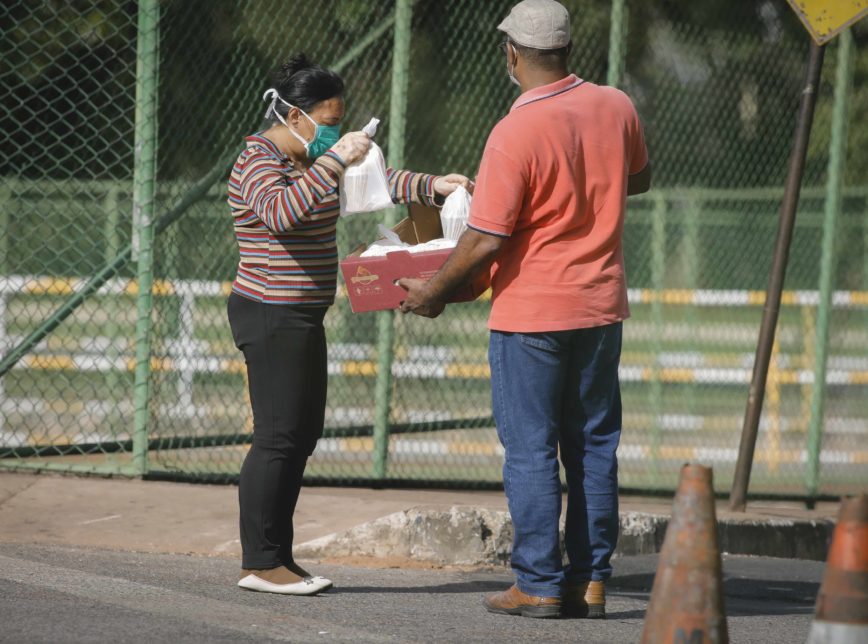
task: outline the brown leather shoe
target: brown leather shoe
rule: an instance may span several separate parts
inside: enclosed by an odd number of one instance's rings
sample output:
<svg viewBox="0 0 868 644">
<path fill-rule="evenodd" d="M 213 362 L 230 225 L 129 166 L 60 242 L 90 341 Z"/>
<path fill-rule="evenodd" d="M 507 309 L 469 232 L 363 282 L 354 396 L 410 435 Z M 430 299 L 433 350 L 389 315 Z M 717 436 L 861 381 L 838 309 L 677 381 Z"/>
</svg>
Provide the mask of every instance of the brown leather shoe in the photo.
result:
<svg viewBox="0 0 868 644">
<path fill-rule="evenodd" d="M 564 587 L 563 604 L 563 615 L 567 617 L 590 619 L 605 619 L 605 590 L 603 581 L 591 581 L 576 585 L 568 585 Z"/>
<path fill-rule="evenodd" d="M 561 616 L 561 598 L 540 597 L 528 595 L 519 590 L 515 584 L 508 590 L 490 595 L 485 598 L 483 603 L 487 611 L 500 614 L 518 615 L 535 618 L 556 618 Z"/>
</svg>

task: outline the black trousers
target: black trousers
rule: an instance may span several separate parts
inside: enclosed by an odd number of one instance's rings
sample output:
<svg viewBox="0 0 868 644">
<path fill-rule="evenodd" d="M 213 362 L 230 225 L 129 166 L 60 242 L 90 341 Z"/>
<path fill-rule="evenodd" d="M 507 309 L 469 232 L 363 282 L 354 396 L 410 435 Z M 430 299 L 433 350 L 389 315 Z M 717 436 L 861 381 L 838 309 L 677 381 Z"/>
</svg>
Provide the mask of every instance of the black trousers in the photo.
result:
<svg viewBox="0 0 868 644">
<path fill-rule="evenodd" d="M 323 319 L 328 307 L 290 306 L 258 303 L 233 293 L 228 300 L 228 316 L 235 344 L 244 353 L 253 415 L 253 442 L 242 466 L 239 485 L 240 531 L 242 550 L 242 567 L 246 569 L 268 569 L 292 562 L 293 517 L 307 460 L 323 432 L 327 385 L 327 355 Z"/>
</svg>

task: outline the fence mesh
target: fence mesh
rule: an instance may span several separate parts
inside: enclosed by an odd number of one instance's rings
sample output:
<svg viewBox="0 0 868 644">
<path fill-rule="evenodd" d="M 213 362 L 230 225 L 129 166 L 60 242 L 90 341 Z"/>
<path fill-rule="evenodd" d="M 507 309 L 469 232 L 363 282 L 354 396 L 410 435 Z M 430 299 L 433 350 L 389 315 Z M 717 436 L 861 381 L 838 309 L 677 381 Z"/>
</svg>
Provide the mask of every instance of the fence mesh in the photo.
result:
<svg viewBox="0 0 868 644">
<path fill-rule="evenodd" d="M 107 278 L 0 378 L 0 466 L 140 473 L 145 442 L 133 443 L 135 427 L 147 429 L 147 472 L 207 478 L 236 476 L 251 436 L 243 359 L 232 344 L 224 307 L 238 257 L 225 198 L 225 176 L 246 135 L 260 128 L 269 71 L 296 50 L 340 71 L 347 84 L 345 130 L 360 128 L 372 115 L 383 119 L 378 140 L 388 153 L 395 3 L 349 0 L 287 5 L 279 0 L 167 0 L 159 1 L 155 212 L 149 396 L 135 398 L 137 288 L 133 209 L 136 170 L 135 121 L 139 4 L 120 0 L 76 0 L 69 2 L 6 2 L 0 12 L 0 123 L 7 140 L 0 153 L 0 346 L 5 360 L 96 277 Z M 626 323 L 621 375 L 625 415 L 620 452 L 622 486 L 641 490 L 672 489 L 682 461 L 713 463 L 719 489 L 727 489 L 734 468 L 808 41 L 797 19 L 784 2 L 732 3 L 627 2 L 623 25 L 609 2 L 574 2 L 571 68 L 588 81 L 619 84 L 634 100 L 644 123 L 655 174 L 653 191 L 630 200 L 624 244 L 633 318 Z M 496 484 L 503 456 L 491 421 L 486 322 L 489 302 L 484 299 L 451 307 L 436 321 L 397 316 L 395 329 L 385 480 L 464 485 Z M 413 3 L 404 167 L 420 172 L 474 174 L 488 133 L 515 98 L 495 28 L 512 2 L 420 1 Z M 754 494 L 804 494 L 810 474 L 810 422 L 819 306 L 818 287 L 839 46 L 836 42 L 827 53 L 751 485 Z M 857 28 L 847 111 L 849 122 L 838 233 L 818 491 L 831 495 L 866 487 L 868 404 L 861 393 L 868 378 L 868 134 L 852 125 L 867 117 L 868 31 Z M 377 316 L 352 313 L 341 290 L 327 318 L 330 382 L 325 435 L 310 463 L 310 479 L 373 482 L 376 458 L 373 434 L 378 356 Z M 378 216 L 357 216 L 339 224 L 339 253 L 374 238 Z"/>
</svg>

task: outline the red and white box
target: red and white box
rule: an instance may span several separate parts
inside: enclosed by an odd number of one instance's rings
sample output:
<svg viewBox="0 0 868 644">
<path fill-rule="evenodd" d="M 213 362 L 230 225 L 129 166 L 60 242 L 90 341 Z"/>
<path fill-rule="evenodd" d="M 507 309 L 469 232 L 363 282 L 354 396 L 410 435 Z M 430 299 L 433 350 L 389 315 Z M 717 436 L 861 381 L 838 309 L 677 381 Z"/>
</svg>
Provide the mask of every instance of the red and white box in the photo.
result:
<svg viewBox="0 0 868 644">
<path fill-rule="evenodd" d="M 352 311 L 358 313 L 399 308 L 407 293 L 395 283 L 398 279 L 405 278 L 429 279 L 438 272 L 452 252 L 452 248 L 411 253 L 406 250 L 397 249 L 382 256 L 360 257 L 368 245 L 361 245 L 339 263 L 346 285 Z M 443 234 L 438 209 L 431 207 L 412 203 L 408 208 L 410 215 L 391 229 L 403 243 L 414 245 L 441 238 Z M 472 284 L 461 289 L 447 302 L 451 303 L 473 301 L 487 289 L 487 278 L 479 278 Z"/>
</svg>

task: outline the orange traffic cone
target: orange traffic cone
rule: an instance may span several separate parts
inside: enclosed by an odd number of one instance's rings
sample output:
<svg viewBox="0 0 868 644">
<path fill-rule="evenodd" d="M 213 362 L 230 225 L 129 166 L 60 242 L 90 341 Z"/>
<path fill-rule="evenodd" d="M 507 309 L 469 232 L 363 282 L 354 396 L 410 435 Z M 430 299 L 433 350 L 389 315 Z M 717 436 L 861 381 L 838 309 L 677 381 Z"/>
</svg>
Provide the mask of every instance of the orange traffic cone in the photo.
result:
<svg viewBox="0 0 868 644">
<path fill-rule="evenodd" d="M 646 615 L 642 639 L 643 644 L 696 643 L 723 644 L 729 642 L 724 607 L 720 556 L 718 544 L 711 468 L 689 464 L 683 466 L 670 520 L 665 537 Z"/>
<path fill-rule="evenodd" d="M 808 644 L 865 644 L 868 640 L 868 494 L 843 500 L 839 513 L 816 606 L 815 617 L 808 639 Z"/>
</svg>

